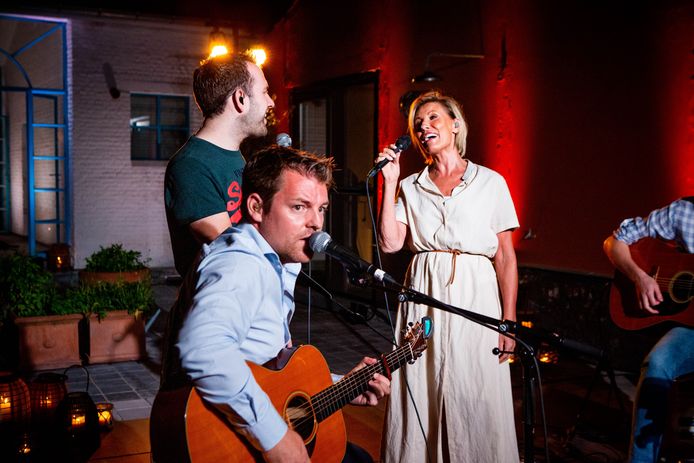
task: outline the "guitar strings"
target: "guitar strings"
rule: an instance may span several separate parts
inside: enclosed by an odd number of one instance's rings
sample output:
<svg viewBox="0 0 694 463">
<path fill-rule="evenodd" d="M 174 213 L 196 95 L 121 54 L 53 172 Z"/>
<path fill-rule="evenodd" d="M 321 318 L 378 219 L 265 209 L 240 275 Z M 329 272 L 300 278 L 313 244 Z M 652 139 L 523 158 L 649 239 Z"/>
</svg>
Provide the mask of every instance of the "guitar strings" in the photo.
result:
<svg viewBox="0 0 694 463">
<path fill-rule="evenodd" d="M 383 364 L 379 362 L 373 365 L 369 365 L 346 376 L 338 382 L 311 397 L 310 401 L 304 405 L 299 407 L 293 407 L 298 412 L 303 413 L 303 417 L 291 422 L 296 427 L 300 427 L 313 419 L 314 414 L 310 413 L 310 409 L 314 408 L 315 414 L 325 418 L 344 406 L 350 400 L 345 400 L 350 392 L 364 388 L 357 395 L 365 390 L 367 386 L 365 380 L 370 377 L 376 372 L 383 373 Z M 386 355 L 386 360 L 389 365 L 395 366 L 394 370 L 411 360 L 414 356 L 410 342 Z M 343 401 L 345 402 L 339 406 L 338 403 Z"/>
<path fill-rule="evenodd" d="M 675 282 L 671 285 L 670 283 L 672 279 L 663 277 L 656 277 L 655 280 L 661 287 L 661 289 L 667 289 L 670 287 L 683 288 L 687 288 L 691 290 L 694 286 L 694 280 L 683 281 L 679 280 Z M 663 283 L 662 287 L 660 284 Z"/>
<path fill-rule="evenodd" d="M 353 392 L 358 388 L 354 387 L 361 385 L 364 391 L 367 387 L 364 382 L 367 378 L 378 372 L 382 372 L 382 364 L 379 363 L 370 365 L 347 376 L 344 379 L 318 394 L 314 396 L 312 401 L 321 412 L 328 410 L 332 412 L 331 407 L 326 407 L 326 402 L 329 406 L 330 403 L 335 401 L 335 397 L 340 398 L 344 402 L 346 398 L 346 393 Z M 387 360 L 390 364 L 395 364 L 402 365 L 402 361 L 407 359 L 408 355 L 400 355 L 407 352 L 409 346 L 404 347 L 396 350 L 386 356 Z"/>
</svg>

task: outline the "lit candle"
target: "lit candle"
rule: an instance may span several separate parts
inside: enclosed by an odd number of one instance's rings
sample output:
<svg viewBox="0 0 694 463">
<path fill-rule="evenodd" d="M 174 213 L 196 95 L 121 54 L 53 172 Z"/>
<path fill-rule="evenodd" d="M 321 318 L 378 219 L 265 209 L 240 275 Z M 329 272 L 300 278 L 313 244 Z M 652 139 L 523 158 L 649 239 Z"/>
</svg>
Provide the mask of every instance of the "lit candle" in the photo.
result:
<svg viewBox="0 0 694 463">
<path fill-rule="evenodd" d="M 113 405 L 109 403 L 97 403 L 96 406 L 98 414 L 99 424 L 103 429 L 111 429 L 113 424 L 113 417 L 112 413 Z"/>
<path fill-rule="evenodd" d="M 80 427 L 86 424 L 86 416 L 82 414 L 78 415 L 77 414 L 73 414 L 71 418 L 71 421 L 72 427 Z"/>
<path fill-rule="evenodd" d="M 111 424 L 112 418 L 111 412 L 107 410 L 106 410 L 99 412 L 99 421 L 100 425 L 105 426 L 107 426 Z"/>
<path fill-rule="evenodd" d="M 22 437 L 22 441 L 18 449 L 19 454 L 24 455 L 28 455 L 30 454 L 32 450 L 31 448 L 30 439 L 28 434 L 24 434 Z"/>
<path fill-rule="evenodd" d="M 0 421 L 9 421 L 12 419 L 11 408 L 11 403 L 10 398 L 4 395 L 0 395 Z"/>
</svg>

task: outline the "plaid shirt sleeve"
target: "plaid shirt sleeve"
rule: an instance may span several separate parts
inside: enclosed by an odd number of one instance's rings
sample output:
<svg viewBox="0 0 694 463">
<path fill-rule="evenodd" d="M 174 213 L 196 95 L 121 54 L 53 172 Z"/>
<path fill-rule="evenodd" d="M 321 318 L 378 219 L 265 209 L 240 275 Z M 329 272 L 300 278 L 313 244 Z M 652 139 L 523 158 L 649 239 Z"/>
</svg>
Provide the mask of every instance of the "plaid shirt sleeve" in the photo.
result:
<svg viewBox="0 0 694 463">
<path fill-rule="evenodd" d="M 691 237 L 694 232 L 694 216 L 692 212 L 692 203 L 685 200 L 678 200 L 665 207 L 652 211 L 646 219 L 637 217 L 624 220 L 614 234 L 615 238 L 630 245 L 646 237 L 658 238 L 664 240 L 676 240 L 686 248 L 690 246 Z"/>
</svg>

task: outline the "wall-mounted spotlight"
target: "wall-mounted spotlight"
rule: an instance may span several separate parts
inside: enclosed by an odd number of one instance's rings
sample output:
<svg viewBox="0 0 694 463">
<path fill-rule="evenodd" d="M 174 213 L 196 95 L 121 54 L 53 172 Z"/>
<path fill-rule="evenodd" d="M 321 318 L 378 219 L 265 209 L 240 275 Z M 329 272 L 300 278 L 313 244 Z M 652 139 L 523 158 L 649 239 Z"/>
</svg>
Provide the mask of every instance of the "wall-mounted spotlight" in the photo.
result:
<svg viewBox="0 0 694 463">
<path fill-rule="evenodd" d="M 209 43 L 209 54 L 208 58 L 212 58 L 230 53 L 231 47 L 223 31 L 218 28 L 220 27 L 214 26 L 214 27 L 210 34 Z"/>
<path fill-rule="evenodd" d="M 253 58 L 255 62 L 258 67 L 262 67 L 267 60 L 267 52 L 261 47 L 254 47 L 247 51 Z"/>
<path fill-rule="evenodd" d="M 429 54 L 426 59 L 424 72 L 413 77 L 412 79 L 412 83 L 428 83 L 442 80 L 441 76 L 435 73 L 430 69 L 430 65 L 432 58 L 438 58 L 443 57 L 456 59 L 475 60 L 484 58 L 484 55 L 478 54 L 455 54 L 449 53 L 435 52 Z"/>
</svg>

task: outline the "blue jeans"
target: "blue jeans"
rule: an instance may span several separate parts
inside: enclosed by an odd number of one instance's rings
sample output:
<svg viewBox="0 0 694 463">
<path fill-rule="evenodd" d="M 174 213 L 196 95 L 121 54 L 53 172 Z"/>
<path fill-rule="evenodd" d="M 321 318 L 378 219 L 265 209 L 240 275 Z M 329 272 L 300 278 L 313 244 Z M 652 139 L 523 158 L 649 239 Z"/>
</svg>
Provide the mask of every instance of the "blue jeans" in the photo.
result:
<svg viewBox="0 0 694 463">
<path fill-rule="evenodd" d="M 671 330 L 659 340 L 643 362 L 634 406 L 632 436 L 631 437 L 629 461 L 634 463 L 657 462 L 663 434 L 666 424 L 668 408 L 668 393 L 675 378 L 694 371 L 694 329 L 682 327 L 678 327 Z"/>
</svg>

